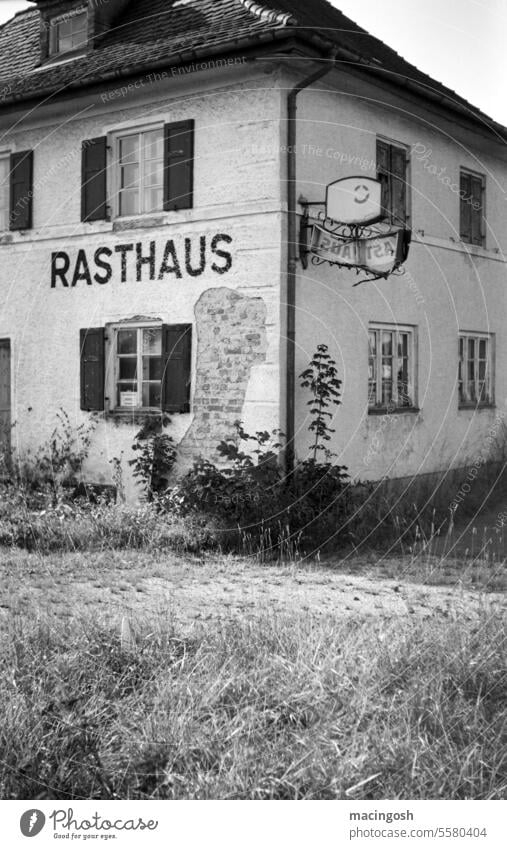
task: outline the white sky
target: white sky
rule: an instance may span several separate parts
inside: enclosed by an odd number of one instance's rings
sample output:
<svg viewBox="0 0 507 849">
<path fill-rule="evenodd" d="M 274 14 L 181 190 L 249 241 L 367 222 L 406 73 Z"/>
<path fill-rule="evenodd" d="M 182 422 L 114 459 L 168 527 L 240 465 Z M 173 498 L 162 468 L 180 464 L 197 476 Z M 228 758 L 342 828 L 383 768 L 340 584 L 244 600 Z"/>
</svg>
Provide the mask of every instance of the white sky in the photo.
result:
<svg viewBox="0 0 507 849">
<path fill-rule="evenodd" d="M 496 120 L 507 126 L 507 99 L 505 92 L 507 81 L 507 0 L 401 0 L 333 0 L 333 4 L 361 26 L 387 43 L 406 59 L 431 76 L 449 87 Z M 32 5 L 25 0 L 0 0 L 0 23 L 17 12 Z"/>
</svg>

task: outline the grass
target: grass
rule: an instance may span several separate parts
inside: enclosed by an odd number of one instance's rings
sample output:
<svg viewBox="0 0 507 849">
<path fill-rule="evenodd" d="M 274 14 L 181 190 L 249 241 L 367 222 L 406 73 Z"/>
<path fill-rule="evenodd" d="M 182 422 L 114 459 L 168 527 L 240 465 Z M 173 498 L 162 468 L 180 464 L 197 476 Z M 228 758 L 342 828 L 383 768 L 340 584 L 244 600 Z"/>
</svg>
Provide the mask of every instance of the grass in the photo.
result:
<svg viewBox="0 0 507 849">
<path fill-rule="evenodd" d="M 65 623 L 18 617 L 12 621 L 0 647 L 0 700 L 4 719 L 0 733 L 0 794 L 2 798 L 201 799 L 502 799 L 507 791 L 507 723 L 506 674 L 507 642 L 504 619 L 484 610 L 473 617 L 386 620 L 285 614 L 247 621 L 244 617 L 181 631 L 162 615 L 147 622 L 124 619 L 119 626 L 97 618 L 76 617 Z"/>
</svg>

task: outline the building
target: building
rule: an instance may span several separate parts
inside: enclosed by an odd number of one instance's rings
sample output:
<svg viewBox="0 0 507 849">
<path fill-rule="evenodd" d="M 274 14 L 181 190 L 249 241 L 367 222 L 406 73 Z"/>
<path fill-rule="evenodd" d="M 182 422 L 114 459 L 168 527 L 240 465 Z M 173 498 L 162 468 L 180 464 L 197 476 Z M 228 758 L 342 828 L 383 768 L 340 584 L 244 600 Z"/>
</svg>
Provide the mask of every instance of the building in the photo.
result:
<svg viewBox="0 0 507 849">
<path fill-rule="evenodd" d="M 234 421 L 241 418 L 247 430 L 282 429 L 301 458 L 309 445 L 307 396 L 297 380 L 318 344 L 327 344 L 344 382 L 331 449 L 354 476 L 372 479 L 406 476 L 462 465 L 503 438 L 499 422 L 507 397 L 507 341 L 502 331 L 505 318 L 505 130 L 350 21 L 325 0 L 260 2 L 233 0 L 32 0 L 34 8 L 17 15 L 0 29 L 0 408 L 5 436 L 20 455 L 47 440 L 62 408 L 76 428 L 94 415 L 99 419 L 84 472 L 88 482 L 108 483 L 112 458 L 130 458 L 133 437 L 145 417 L 169 414 L 168 430 L 179 442 L 180 469 L 197 456 L 212 456 L 218 441 L 234 434 Z M 354 270 L 300 261 L 300 227 L 308 202 L 322 203 L 328 183 L 357 174 L 382 179 L 385 220 L 413 231 L 405 273 L 358 285 Z"/>
</svg>

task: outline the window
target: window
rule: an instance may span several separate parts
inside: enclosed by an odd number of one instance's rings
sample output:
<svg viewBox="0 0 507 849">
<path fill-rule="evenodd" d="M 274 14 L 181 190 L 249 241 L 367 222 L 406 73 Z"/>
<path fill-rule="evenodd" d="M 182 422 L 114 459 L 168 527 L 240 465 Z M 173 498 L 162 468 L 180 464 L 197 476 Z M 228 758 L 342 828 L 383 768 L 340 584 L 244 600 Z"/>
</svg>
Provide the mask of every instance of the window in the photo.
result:
<svg viewBox="0 0 507 849">
<path fill-rule="evenodd" d="M 78 50 L 86 45 L 88 24 L 87 13 L 84 9 L 74 13 L 70 13 L 51 20 L 50 27 L 50 54 L 55 55 L 67 53 Z"/>
<path fill-rule="evenodd" d="M 117 139 L 118 214 L 124 216 L 163 210 L 164 180 L 164 129 L 160 128 L 142 132 L 137 132 L 122 136 Z"/>
<path fill-rule="evenodd" d="M 190 397 L 192 328 L 190 324 L 167 325 L 146 320 L 142 322 L 126 322 L 95 328 L 88 328 L 80 330 L 81 388 L 81 410 L 106 410 L 110 412 L 160 411 L 188 413 Z"/>
<path fill-rule="evenodd" d="M 114 406 L 123 408 L 140 407 L 148 408 L 152 407 L 161 408 L 162 352 L 162 326 L 156 327 L 122 328 L 116 330 L 116 362 L 115 397 Z"/>
<path fill-rule="evenodd" d="M 9 190 L 10 180 L 10 156 L 0 156 L 0 232 L 9 229 L 9 210 L 10 194 Z"/>
<path fill-rule="evenodd" d="M 408 218 L 407 191 L 407 175 L 408 153 L 406 148 L 377 138 L 377 177 L 382 183 L 381 203 L 383 216 L 393 224 L 402 227 L 406 227 Z"/>
<path fill-rule="evenodd" d="M 493 361 L 493 337 L 487 334 L 465 333 L 459 335 L 459 356 L 458 379 L 459 402 L 460 406 L 472 406 L 491 405 L 493 401 L 492 381 Z"/>
<path fill-rule="evenodd" d="M 392 411 L 403 408 L 411 408 L 415 407 L 414 368 L 414 328 L 398 326 L 378 325 L 371 325 L 369 331 L 369 367 L 368 404 L 370 412 L 377 409 Z"/>
<path fill-rule="evenodd" d="M 484 213 L 485 191 L 485 179 L 483 175 L 461 170 L 460 175 L 460 239 L 469 244 L 482 246 L 485 240 L 484 235 Z"/>
<path fill-rule="evenodd" d="M 194 120 L 155 125 L 84 140 L 82 144 L 82 173 L 81 216 L 83 221 L 107 220 L 112 216 L 132 216 L 159 211 L 171 211 L 191 209 L 193 204 Z"/>
</svg>

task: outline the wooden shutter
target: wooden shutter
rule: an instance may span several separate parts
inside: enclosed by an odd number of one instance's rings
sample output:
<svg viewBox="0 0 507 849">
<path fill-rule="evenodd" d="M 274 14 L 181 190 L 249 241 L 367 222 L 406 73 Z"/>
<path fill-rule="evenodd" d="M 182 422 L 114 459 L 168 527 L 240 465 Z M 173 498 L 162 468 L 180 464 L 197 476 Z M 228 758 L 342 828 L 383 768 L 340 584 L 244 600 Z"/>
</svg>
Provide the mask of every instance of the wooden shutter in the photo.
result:
<svg viewBox="0 0 507 849">
<path fill-rule="evenodd" d="M 189 323 L 178 325 L 163 325 L 163 350 L 164 370 L 162 384 L 162 410 L 169 412 L 188 412 L 190 399 L 191 361 L 192 327 Z"/>
<path fill-rule="evenodd" d="M 11 154 L 10 162 L 10 230 L 25 230 L 32 228 L 33 192 L 33 150 Z"/>
<path fill-rule="evenodd" d="M 385 141 L 377 140 L 377 177 L 381 182 L 382 187 L 381 194 L 381 209 L 383 217 L 389 217 L 391 208 L 390 182 L 390 147 Z"/>
<path fill-rule="evenodd" d="M 471 243 L 472 235 L 472 210 L 470 198 L 471 198 L 471 175 L 462 172 L 460 176 L 460 191 L 461 195 L 460 202 L 460 237 L 464 242 Z"/>
<path fill-rule="evenodd" d="M 194 127 L 194 120 L 170 124 L 166 124 L 164 128 L 164 210 L 190 209 L 193 205 Z"/>
<path fill-rule="evenodd" d="M 406 173 L 407 169 L 406 150 L 391 145 L 391 220 L 398 225 L 404 226 L 406 221 Z"/>
<path fill-rule="evenodd" d="M 483 181 L 481 177 L 472 175 L 470 180 L 471 186 L 471 199 L 469 203 L 471 207 L 471 242 L 475 245 L 483 245 Z"/>
<path fill-rule="evenodd" d="M 81 204 L 81 221 L 87 221 L 104 220 L 108 218 L 107 201 L 107 137 L 98 137 L 93 139 L 85 140 L 82 145 L 82 181 Z"/>
<path fill-rule="evenodd" d="M 104 409 L 105 348 L 104 343 L 104 328 L 80 329 L 80 353 L 81 375 L 81 410 L 100 411 Z"/>
</svg>

